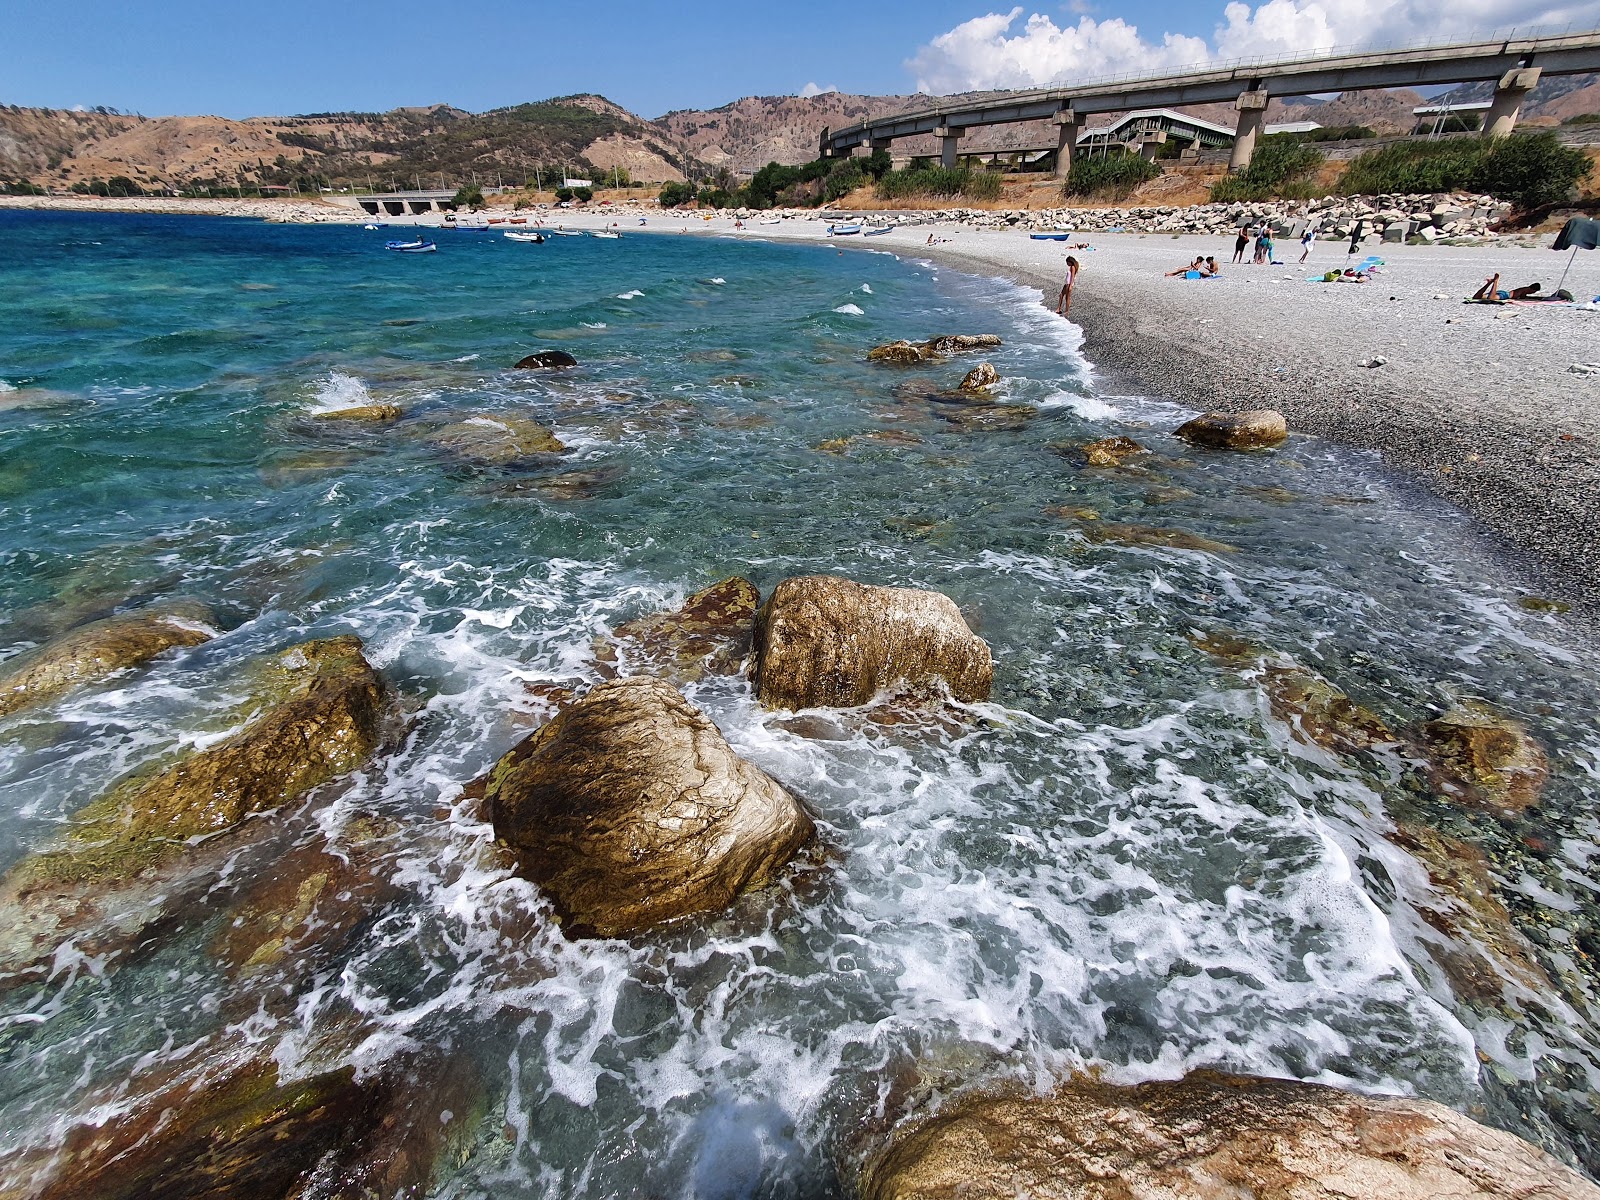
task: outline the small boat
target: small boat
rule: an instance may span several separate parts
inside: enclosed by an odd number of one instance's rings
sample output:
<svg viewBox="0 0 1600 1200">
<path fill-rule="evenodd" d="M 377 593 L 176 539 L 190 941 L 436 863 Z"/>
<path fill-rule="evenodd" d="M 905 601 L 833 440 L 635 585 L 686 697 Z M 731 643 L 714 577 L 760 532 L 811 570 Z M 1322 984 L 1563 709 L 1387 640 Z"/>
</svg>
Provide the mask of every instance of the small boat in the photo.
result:
<svg viewBox="0 0 1600 1200">
<path fill-rule="evenodd" d="M 548 234 L 559 236 L 576 237 L 580 237 L 584 235 L 581 231 L 572 230 L 570 231 L 563 228 L 550 229 L 545 231 Z"/>
<path fill-rule="evenodd" d="M 833 225 L 831 224 L 827 226 L 827 234 L 831 236 L 844 236 L 853 235 L 861 233 L 862 228 L 861 224 L 842 225 Z"/>
<path fill-rule="evenodd" d="M 512 231 L 504 231 L 503 237 L 509 240 L 539 244 L 544 243 L 546 239 L 543 234 L 536 232 Z"/>
<path fill-rule="evenodd" d="M 757 223 L 765 225 L 781 224 L 782 219 L 774 217 L 762 219 Z"/>
<path fill-rule="evenodd" d="M 607 230 L 597 230 L 591 232 L 591 237 L 616 240 L 620 238 L 620 234 L 616 232 Z"/>
<path fill-rule="evenodd" d="M 509 219 L 509 223 L 515 225 L 523 225 L 527 223 L 527 217 L 514 217 Z"/>
<path fill-rule="evenodd" d="M 893 226 L 877 227 L 864 229 L 861 236 L 877 236 L 887 234 L 895 231 Z"/>
<path fill-rule="evenodd" d="M 1030 240 L 1061 241 L 1067 241 L 1073 234 L 1065 232 L 1035 232 L 1030 234 Z"/>
<path fill-rule="evenodd" d="M 434 252 L 438 249 L 435 243 L 419 237 L 414 241 L 407 242 L 397 241 L 389 241 L 385 243 L 386 249 L 405 253 L 421 253 Z"/>
<path fill-rule="evenodd" d="M 491 225 L 503 224 L 507 222 L 507 218 L 487 218 L 487 224 L 493 226 Z"/>
<path fill-rule="evenodd" d="M 479 225 L 467 225 L 457 224 L 451 227 L 461 232 L 478 233 L 482 233 L 491 232 L 490 228 L 487 224 Z"/>
</svg>

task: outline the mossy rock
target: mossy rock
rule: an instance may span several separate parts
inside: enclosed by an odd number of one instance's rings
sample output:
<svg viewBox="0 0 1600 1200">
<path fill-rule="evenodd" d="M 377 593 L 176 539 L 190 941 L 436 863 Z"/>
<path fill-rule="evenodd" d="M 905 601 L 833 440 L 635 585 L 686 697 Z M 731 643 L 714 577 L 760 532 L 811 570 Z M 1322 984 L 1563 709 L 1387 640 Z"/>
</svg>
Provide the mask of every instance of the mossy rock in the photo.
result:
<svg viewBox="0 0 1600 1200">
<path fill-rule="evenodd" d="M 503 466 L 540 455 L 564 453 L 567 448 L 549 429 L 528 418 L 513 414 L 478 415 L 443 427 L 427 437 L 429 444 L 465 460 L 488 465 Z"/>
<path fill-rule="evenodd" d="M 749 580 L 735 575 L 690 595 L 678 610 L 641 617 L 618 626 L 611 637 L 596 639 L 595 659 L 603 674 L 651 674 L 680 684 L 697 681 L 708 675 L 737 675 L 751 649 L 754 621 L 760 602 L 759 592 Z"/>
</svg>

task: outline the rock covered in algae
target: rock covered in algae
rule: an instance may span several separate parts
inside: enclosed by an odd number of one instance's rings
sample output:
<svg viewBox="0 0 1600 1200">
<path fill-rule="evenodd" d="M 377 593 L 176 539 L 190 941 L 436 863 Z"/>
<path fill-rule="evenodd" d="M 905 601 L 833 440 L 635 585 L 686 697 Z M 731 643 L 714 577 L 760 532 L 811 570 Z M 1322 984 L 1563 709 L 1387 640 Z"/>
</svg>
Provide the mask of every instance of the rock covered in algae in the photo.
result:
<svg viewBox="0 0 1600 1200">
<path fill-rule="evenodd" d="M 919 343 L 901 340 L 872 348 L 867 355 L 868 361 L 901 365 L 911 365 L 978 350 L 997 347 L 1002 344 L 998 335 L 942 335 Z"/>
<path fill-rule="evenodd" d="M 262 673 L 259 692 L 264 711 L 235 734 L 159 770 L 130 776 L 73 816 L 62 842 L 21 860 L 0 882 L 0 967 L 32 966 L 69 934 L 93 931 L 107 922 L 130 934 L 158 915 L 169 891 L 169 872 L 181 871 L 184 858 L 203 857 L 207 837 L 232 829 L 251 816 L 278 808 L 323 783 L 354 770 L 377 749 L 386 713 L 386 692 L 381 679 L 364 659 L 358 638 L 346 636 L 298 645 L 274 657 Z"/>
<path fill-rule="evenodd" d="M 1504 815 L 1515 815 L 1536 804 L 1550 771 L 1544 748 L 1523 725 L 1477 701 L 1463 701 L 1438 719 L 1422 724 L 1419 731 L 1425 753 L 1429 753 L 1429 779 L 1441 794 L 1487 811 Z"/>
<path fill-rule="evenodd" d="M 1279 445 L 1289 436 L 1284 415 L 1274 410 L 1261 409 L 1230 413 L 1207 412 L 1178 427 L 1176 436 L 1202 446 L 1233 449 Z"/>
<path fill-rule="evenodd" d="M 1364 1096 L 1310 1083 L 1229 1076 L 1201 1070 L 1183 1079 L 1125 1087 L 1089 1082 L 1067 1084 L 1049 1098 L 969 1098 L 899 1135 L 865 1167 L 863 1200 L 1207 1200 L 1438 1200 L 1600 1200 L 1600 1189 L 1527 1142 L 1428 1101 Z"/>
<path fill-rule="evenodd" d="M 989 647 L 968 626 L 953 600 L 943 594 L 925 590 L 865 585 L 838 576 L 795 576 L 780 582 L 758 614 L 755 631 L 758 699 L 769 708 L 853 707 L 865 704 L 882 691 L 942 683 L 958 701 L 986 701 L 992 688 L 993 668 Z"/>
<path fill-rule="evenodd" d="M 513 414 L 478 415 L 440 428 L 428 437 L 428 443 L 464 459 L 490 465 L 508 465 L 537 455 L 561 453 L 567 449 L 548 428 L 528 418 Z"/>
<path fill-rule="evenodd" d="M 496 835 L 515 852 L 519 872 L 544 888 L 569 931 L 577 935 L 624 936 L 674 918 L 724 909 L 742 892 L 766 883 L 813 835 L 814 825 L 802 806 L 776 781 L 734 753 L 714 724 L 668 684 L 652 677 L 603 683 L 505 755 L 491 771 L 484 794 Z"/>
<path fill-rule="evenodd" d="M 595 657 L 604 673 L 649 674 L 681 683 L 697 681 L 707 675 L 737 675 L 751 649 L 754 620 L 760 601 L 758 589 L 747 579 L 735 575 L 690 595 L 678 610 L 641 617 L 618 626 L 611 637 L 597 640 Z"/>
<path fill-rule="evenodd" d="M 312 418 L 319 421 L 387 424 L 399 420 L 402 415 L 402 410 L 398 405 L 391 403 L 375 403 L 312 413 Z"/>
<path fill-rule="evenodd" d="M 0 680 L 0 715 L 6 715 L 55 699 L 77 686 L 103 679 L 119 671 L 143 664 L 170 648 L 194 646 L 210 640 L 215 634 L 213 614 L 201 604 L 180 604 L 108 618 L 74 629 L 9 664 Z"/>
<path fill-rule="evenodd" d="M 993 386 L 999 382 L 999 375 L 995 368 L 990 363 L 981 363 L 966 374 L 959 386 L 959 390 L 963 392 L 982 392 Z"/>
<path fill-rule="evenodd" d="M 1114 436 L 1087 443 L 1081 447 L 1081 452 L 1087 465 L 1095 467 L 1120 467 L 1127 458 L 1148 453 L 1145 447 L 1132 438 L 1124 436 Z"/>
<path fill-rule="evenodd" d="M 1263 670 L 1263 682 L 1274 716 L 1289 725 L 1297 739 L 1338 753 L 1349 754 L 1399 742 L 1398 738 L 1378 715 L 1358 704 L 1320 675 L 1297 666 L 1270 665 Z"/>
</svg>

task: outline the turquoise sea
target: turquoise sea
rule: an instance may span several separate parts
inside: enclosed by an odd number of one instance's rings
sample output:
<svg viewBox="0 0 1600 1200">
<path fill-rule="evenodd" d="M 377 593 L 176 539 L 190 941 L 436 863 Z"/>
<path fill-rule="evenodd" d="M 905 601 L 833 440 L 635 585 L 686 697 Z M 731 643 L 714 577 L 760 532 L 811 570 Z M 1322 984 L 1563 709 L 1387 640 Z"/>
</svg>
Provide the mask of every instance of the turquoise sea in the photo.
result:
<svg viewBox="0 0 1600 1200">
<path fill-rule="evenodd" d="M 335 954 L 307 956 L 270 997 L 219 967 L 214 948 L 234 894 L 274 863 L 243 859 L 140 952 L 93 961 L 64 946 L 48 983 L 0 978 L 0 1192 L 49 1180 L 73 1129 L 122 1119 L 158 1088 L 253 1051 L 288 1073 L 406 1061 L 468 1063 L 476 1084 L 430 1193 L 442 1197 L 826 1197 L 844 1188 L 860 1139 L 919 1090 L 1009 1082 L 1033 1087 L 1082 1068 L 1130 1082 L 1207 1066 L 1437 1098 L 1600 1174 L 1600 816 L 1600 660 L 1580 627 L 1540 610 L 1489 536 L 1357 453 L 1301 436 L 1276 453 L 1202 454 L 1170 436 L 1186 414 L 1159 398 L 1108 394 L 1078 350 L 1079 336 L 1023 289 L 883 253 L 674 235 L 555 239 L 541 246 L 445 231 L 433 256 L 386 254 L 383 231 L 193 218 L 1 213 L 0 235 L 0 660 L 84 622 L 157 601 L 195 597 L 219 614 L 220 637 L 0 723 L 0 871 L 59 834 L 67 817 L 128 771 L 210 738 L 245 662 L 312 636 L 357 633 L 407 710 L 405 734 L 366 769 L 277 820 L 305 843 L 360 837 L 387 882 L 381 903 Z M 785 575 L 822 572 L 948 592 L 995 651 L 997 688 L 985 722 L 963 730 L 817 730 L 758 708 L 744 680 L 716 677 L 690 689 L 735 747 L 804 798 L 823 832 L 819 860 L 727 914 L 628 942 L 566 940 L 535 889 L 495 867 L 488 829 L 461 789 L 550 713 L 540 685 L 594 678 L 595 636 L 736 572 L 768 590 Z M 1254 676 L 1196 646 L 1206 634 L 1241 637 L 1322 676 L 1399 730 L 1474 696 L 1527 725 L 1549 753 L 1552 778 L 1537 809 L 1507 820 L 1438 801 L 1395 754 L 1344 757 L 1295 738 Z M 869 346 L 950 333 L 997 332 L 1007 420 L 965 427 L 925 395 L 956 385 L 972 360 L 907 370 L 866 365 Z M 426 440 L 444 422 L 531 416 L 571 447 L 560 460 L 499 467 L 459 459 Z M 1483 923 L 1439 921 L 1445 881 L 1415 851 L 1427 839 L 1480 866 L 1525 973 L 1498 973 Z M 1157 456 L 1139 472 L 1088 469 L 1056 445 L 1134 436 Z M 385 428 L 316 421 L 316 410 L 395 402 L 405 418 Z M 525 353 L 566 348 L 582 365 L 559 375 L 508 370 Z M 1178 547 L 1105 525 L 1180 530 L 1219 545 Z"/>
</svg>

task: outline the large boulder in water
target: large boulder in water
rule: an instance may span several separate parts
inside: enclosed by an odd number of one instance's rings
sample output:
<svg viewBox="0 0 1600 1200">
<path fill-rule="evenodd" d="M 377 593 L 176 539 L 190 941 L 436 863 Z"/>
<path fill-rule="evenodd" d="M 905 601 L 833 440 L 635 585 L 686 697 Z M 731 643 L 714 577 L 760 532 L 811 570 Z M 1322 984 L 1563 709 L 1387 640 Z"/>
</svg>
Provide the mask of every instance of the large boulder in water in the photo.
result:
<svg viewBox="0 0 1600 1200">
<path fill-rule="evenodd" d="M 1477 1200 L 1600 1200 L 1600 1188 L 1518 1137 L 1488 1128 L 1436 1103 L 1411 1099 L 1368 1097 L 1313 1084 L 1197 1072 L 1181 1080 L 1124 1087 L 1088 1082 L 1070 1084 L 1048 1098 L 970 1098 L 896 1138 L 865 1167 L 863 1200 L 1178 1200 L 1436 1200 L 1441 1196 Z"/>
<path fill-rule="evenodd" d="M 647 615 L 618 626 L 611 638 L 597 639 L 595 658 L 602 671 L 612 675 L 645 673 L 683 683 L 697 681 L 707 675 L 737 675 L 751 647 L 754 620 L 760 601 L 759 591 L 747 578 L 734 576 L 692 594 L 677 611 Z"/>
<path fill-rule="evenodd" d="M 966 374 L 958 387 L 961 392 L 983 392 L 997 384 L 1000 377 L 991 363 L 981 363 Z"/>
<path fill-rule="evenodd" d="M 514 364 L 514 369 L 565 369 L 578 366 L 578 361 L 569 353 L 558 350 L 547 350 L 528 355 Z"/>
<path fill-rule="evenodd" d="M 900 365 L 911 365 L 978 350 L 999 347 L 1002 343 L 998 335 L 942 335 L 919 343 L 901 340 L 872 348 L 867 355 L 867 361 Z"/>
<path fill-rule="evenodd" d="M 799 803 L 777 782 L 733 752 L 713 723 L 666 683 L 649 677 L 602 684 L 505 755 L 489 774 L 485 797 L 497 837 L 514 849 L 520 872 L 544 888 L 569 931 L 577 935 L 624 936 L 680 916 L 722 910 L 742 892 L 766 883 L 814 833 L 813 823 Z"/>
<path fill-rule="evenodd" d="M 114 617 L 77 628 L 8 664 L 0 683 L 0 717 L 57 698 L 76 686 L 104 679 L 116 672 L 145 663 L 170 648 L 193 646 L 210 640 L 215 634 L 213 614 L 202 605 L 181 604 Z"/>
<path fill-rule="evenodd" d="M 255 697 L 261 713 L 233 735 L 158 770 L 132 775 L 73 816 L 60 843 L 21 860 L 0 882 L 0 971 L 35 963 L 66 936 L 81 932 L 88 947 L 110 921 L 104 936 L 114 941 L 156 918 L 179 889 L 172 883 L 188 859 L 205 859 L 226 842 L 212 836 L 239 828 L 248 818 L 284 806 L 319 785 L 358 768 L 378 747 L 388 709 L 384 683 L 362 656 L 359 639 L 345 636 L 304 643 L 278 655 L 261 671 Z"/>
<path fill-rule="evenodd" d="M 952 599 L 933 591 L 866 585 L 835 576 L 801 576 L 782 580 L 758 614 L 756 624 L 757 698 L 771 708 L 857 707 L 883 691 L 906 685 L 944 684 L 958 701 L 980 701 L 989 698 L 994 673 L 988 645 L 971 631 Z"/>
<path fill-rule="evenodd" d="M 456 456 L 473 462 L 502 466 L 540 455 L 563 453 L 567 448 L 548 428 L 528 418 L 513 414 L 497 414 L 472 417 L 436 430 L 428 439 L 429 443 Z"/>
<path fill-rule="evenodd" d="M 1182 425 L 1175 431 L 1175 435 L 1200 446 L 1235 449 L 1278 445 L 1287 439 L 1288 431 L 1284 415 L 1274 410 L 1263 409 L 1231 413 L 1207 412 Z"/>
</svg>

